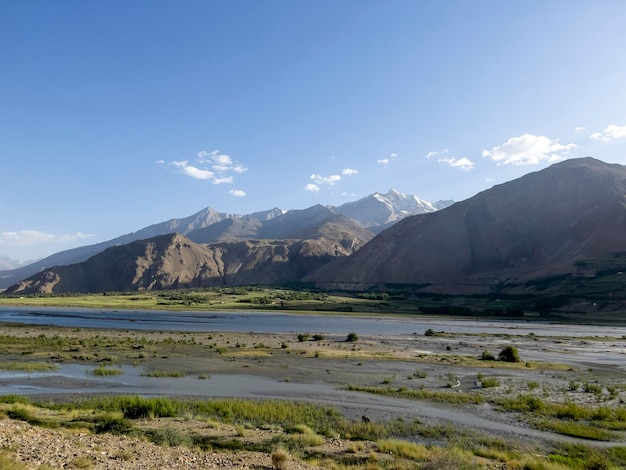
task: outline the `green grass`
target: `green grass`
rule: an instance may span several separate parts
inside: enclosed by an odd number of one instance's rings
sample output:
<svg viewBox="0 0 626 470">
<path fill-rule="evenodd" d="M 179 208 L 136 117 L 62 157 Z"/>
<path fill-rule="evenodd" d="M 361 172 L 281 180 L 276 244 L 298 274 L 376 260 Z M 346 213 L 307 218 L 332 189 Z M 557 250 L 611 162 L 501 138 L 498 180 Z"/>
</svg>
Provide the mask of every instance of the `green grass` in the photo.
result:
<svg viewBox="0 0 626 470">
<path fill-rule="evenodd" d="M 0 469 L 7 470 L 26 470 L 30 467 L 18 461 L 14 456 L 15 455 L 9 452 L 9 451 L 4 449 L 0 449 Z"/>
<path fill-rule="evenodd" d="M 602 441 L 608 441 L 617 440 L 621 437 L 619 435 L 587 424 L 571 421 L 540 420 L 536 424 L 537 427 L 555 432 L 563 435 L 591 440 Z"/>
<path fill-rule="evenodd" d="M 380 440 L 376 443 L 378 451 L 397 455 L 414 460 L 425 460 L 428 456 L 430 451 L 425 445 L 394 439 L 389 439 L 387 440 Z"/>
<path fill-rule="evenodd" d="M 480 404 L 485 402 L 485 398 L 478 394 L 473 394 L 450 391 L 450 392 L 435 391 L 419 389 L 409 389 L 402 387 L 398 388 L 384 387 L 361 386 L 350 384 L 345 388 L 352 391 L 357 391 L 375 394 L 420 400 L 424 399 L 433 401 L 460 405 L 467 404 Z"/>
<path fill-rule="evenodd" d="M 123 374 L 125 372 L 121 369 L 113 368 L 109 368 L 102 366 L 100 366 L 90 371 L 89 373 L 94 376 L 115 376 Z"/>
<path fill-rule="evenodd" d="M 57 370 L 58 366 L 54 364 L 37 362 L 14 362 L 0 361 L 0 370 L 13 371 L 36 372 L 43 372 Z"/>
<path fill-rule="evenodd" d="M 143 292 L 114 292 L 102 294 L 65 295 L 46 295 L 38 294 L 16 297 L 6 297 L 0 294 L 0 305 L 71 307 L 96 309 L 161 310 L 236 311 L 240 310 L 287 311 L 291 313 L 346 314 L 370 314 L 417 315 L 429 317 L 442 317 L 510 318 L 519 319 L 520 314 L 539 315 L 542 319 L 557 318 L 564 322 L 581 323 L 580 315 L 564 311 L 556 312 L 554 306 L 548 308 L 546 302 L 557 298 L 566 303 L 571 298 L 585 297 L 585 291 L 600 303 L 613 303 L 612 292 L 623 291 L 626 286 L 626 277 L 613 273 L 614 269 L 600 269 L 595 277 L 566 276 L 562 279 L 536 280 L 534 287 L 547 287 L 548 291 L 538 290 L 536 295 L 509 295 L 501 292 L 495 297 L 491 295 L 473 295 L 465 296 L 426 294 L 419 292 L 423 286 L 407 285 L 384 285 L 379 292 L 348 292 L 333 295 L 315 289 L 308 285 L 299 285 L 294 287 L 242 286 L 227 288 L 204 288 Z M 599 313 L 595 317 L 596 321 L 614 322 L 614 316 L 603 316 Z M 626 259 L 622 262 L 626 268 Z"/>
<path fill-rule="evenodd" d="M 495 377 L 485 377 L 481 374 L 478 374 L 478 380 L 479 380 L 482 387 L 483 388 L 489 388 L 498 387 L 500 384 L 499 380 Z"/>
<path fill-rule="evenodd" d="M 383 469 L 440 468 L 471 469 L 485 468 L 485 459 L 491 464 L 513 469 L 532 469 L 555 470 L 559 469 L 622 468 L 626 460 L 626 447 L 594 450 L 584 446 L 536 447 L 486 437 L 451 426 L 436 426 L 423 424 L 416 420 L 409 422 L 399 419 L 388 421 L 364 423 L 347 419 L 331 407 L 299 402 L 236 399 L 204 400 L 126 396 L 97 397 L 57 405 L 47 402 L 35 405 L 25 398 L 16 396 L 4 396 L 1 401 L 14 406 L 4 409 L 8 416 L 42 426 L 89 428 L 92 432 L 129 435 L 145 439 L 163 446 L 185 446 L 205 450 L 249 450 L 270 453 L 278 448 L 285 449 L 294 459 L 309 458 L 313 464 L 320 452 L 317 446 L 338 435 L 353 442 L 345 452 L 352 455 L 350 465 L 340 458 L 322 463 L 320 468 L 347 469 L 379 467 L 363 467 L 363 458 L 368 459 L 363 441 L 374 442 L 376 451 L 385 456 Z M 143 426 L 138 419 L 153 418 L 184 418 L 204 423 L 225 423 L 235 427 L 236 435 L 224 437 L 197 434 L 196 430 L 170 426 L 166 420 L 161 427 Z M 588 423 L 559 428 L 550 419 L 535 423 L 545 429 L 587 439 L 606 440 L 601 431 Z M 249 440 L 249 430 L 256 428 L 277 430 L 268 441 Z M 86 462 L 72 462 L 76 466 L 90 464 Z M 548 410 L 550 406 L 545 404 L 539 409 Z M 530 454 L 544 456 L 535 459 Z"/>
<path fill-rule="evenodd" d="M 185 373 L 181 371 L 173 371 L 155 370 L 142 373 L 142 376 L 154 378 L 180 378 L 185 377 Z"/>
</svg>

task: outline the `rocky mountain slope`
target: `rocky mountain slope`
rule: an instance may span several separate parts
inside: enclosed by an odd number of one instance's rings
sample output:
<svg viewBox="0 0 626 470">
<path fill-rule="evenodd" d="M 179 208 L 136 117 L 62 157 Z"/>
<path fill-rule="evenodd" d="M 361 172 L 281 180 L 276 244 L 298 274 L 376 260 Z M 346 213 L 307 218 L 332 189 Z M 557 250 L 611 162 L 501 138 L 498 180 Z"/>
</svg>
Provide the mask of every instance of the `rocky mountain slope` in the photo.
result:
<svg viewBox="0 0 626 470">
<path fill-rule="evenodd" d="M 543 170 L 495 187 L 440 211 L 406 218 L 379 235 L 351 257 L 330 263 L 304 279 L 327 288 L 359 288 L 388 283 L 429 285 L 428 290 L 442 292 L 487 292 L 495 285 L 506 283 L 515 284 L 529 279 L 568 273 L 594 275 L 581 272 L 587 260 L 615 256 L 626 251 L 626 166 L 607 164 L 591 158 L 566 160 Z"/>
<path fill-rule="evenodd" d="M 345 204 L 338 208 L 318 206 L 303 210 L 284 211 L 277 208 L 245 215 L 230 214 L 216 211 L 208 207 L 188 217 L 180 219 L 171 219 L 104 242 L 63 251 L 27 265 L 14 269 L 8 265 L 5 270 L 0 269 L 0 289 L 5 288 L 40 271 L 55 266 L 75 264 L 84 261 L 107 248 L 170 233 L 179 233 L 190 236 L 193 241 L 203 242 L 260 239 L 292 238 L 293 233 L 305 231 L 322 220 L 341 212 Z M 375 233 L 383 221 L 387 225 L 409 214 L 411 210 L 423 211 L 422 206 L 428 210 L 440 203 L 433 205 L 411 195 L 404 195 L 392 190 L 386 195 L 375 194 L 362 199 L 363 203 L 357 207 L 367 206 L 374 196 L 385 200 L 384 206 L 371 214 L 375 219 L 368 218 L 366 210 L 361 210 L 358 223 L 363 227 L 370 227 Z M 403 207 L 395 207 L 396 202 Z M 414 200 L 420 203 L 410 203 Z"/>
<path fill-rule="evenodd" d="M 374 236 L 343 216 L 334 214 L 290 239 L 278 240 L 264 239 L 260 240 L 226 241 L 208 244 L 195 243 L 181 234 L 168 234 L 109 248 L 83 262 L 67 266 L 59 266 L 48 269 L 17 283 L 6 290 L 6 294 L 59 293 L 78 293 L 146 290 L 254 284 L 282 284 L 297 281 L 307 274 L 336 258 L 350 255 Z"/>
</svg>

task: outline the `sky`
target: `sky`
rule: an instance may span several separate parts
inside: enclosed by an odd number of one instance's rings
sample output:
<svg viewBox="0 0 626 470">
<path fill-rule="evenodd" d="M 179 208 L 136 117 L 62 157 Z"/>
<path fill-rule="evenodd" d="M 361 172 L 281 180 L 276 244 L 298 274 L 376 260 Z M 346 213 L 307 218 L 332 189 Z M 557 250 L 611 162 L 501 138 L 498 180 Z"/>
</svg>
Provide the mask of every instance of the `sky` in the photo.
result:
<svg viewBox="0 0 626 470">
<path fill-rule="evenodd" d="M 0 254 L 15 260 L 32 260 L 74 247 L 105 241 L 169 219 L 190 216 L 206 207 L 239 215 L 272 208 L 303 209 L 316 204 L 337 205 L 392 188 L 430 201 L 467 199 L 479 192 L 567 158 L 591 156 L 607 162 L 626 164 L 626 4 L 623 0 L 471 1 L 369 0 L 187 0 L 183 2 L 152 0 L 89 2 L 74 0 L 0 1 Z"/>
</svg>

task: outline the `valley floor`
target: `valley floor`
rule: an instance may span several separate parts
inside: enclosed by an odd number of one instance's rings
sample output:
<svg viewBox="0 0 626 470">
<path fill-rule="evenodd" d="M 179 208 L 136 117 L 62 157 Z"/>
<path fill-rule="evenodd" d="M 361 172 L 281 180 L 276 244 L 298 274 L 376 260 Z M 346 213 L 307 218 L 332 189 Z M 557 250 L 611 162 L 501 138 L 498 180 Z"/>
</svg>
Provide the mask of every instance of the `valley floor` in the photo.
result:
<svg viewBox="0 0 626 470">
<path fill-rule="evenodd" d="M 206 399 L 212 397 L 212 383 L 226 376 L 247 376 L 274 380 L 275 390 L 262 389 L 252 378 L 247 388 L 232 389 L 231 397 L 304 401 L 334 407 L 355 424 L 366 414 L 373 424 L 417 420 L 432 431 L 413 436 L 410 441 L 436 446 L 468 436 L 520 452 L 528 450 L 547 456 L 558 447 L 576 444 L 593 449 L 619 448 L 626 439 L 626 412 L 623 404 L 626 399 L 626 338 L 613 336 L 575 337 L 504 334 L 496 335 L 430 331 L 428 335 L 360 336 L 349 342 L 345 335 L 224 333 L 162 332 L 87 329 L 1 324 L 0 329 L 0 392 L 17 385 L 35 401 L 70 401 L 99 394 L 105 380 L 110 394 L 110 383 L 132 383 L 128 367 L 141 371 L 142 380 L 151 384 L 137 393 L 155 396 L 181 396 Z M 102 460 L 95 454 L 90 468 L 133 468 L 134 456 L 138 445 L 120 439 L 114 452 L 93 436 L 59 437 L 63 431 L 34 429 L 5 419 L 0 421 L 6 443 L 22 461 L 35 461 L 37 439 L 73 448 L 91 456 L 90 449 L 102 448 Z M 222 455 L 178 449 L 166 450 L 173 462 L 194 459 L 209 468 L 272 468 L 269 454 L 258 456 L 246 453 Z M 327 437 L 316 453 L 335 455 L 343 444 L 345 454 L 360 454 L 365 461 L 376 442 L 362 443 L 355 451 L 346 436 Z M 26 364 L 81 364 L 94 373 L 88 376 L 62 375 L 55 371 L 14 373 L 14 369 L 27 369 Z M 510 362 L 483 359 L 497 354 L 509 345 L 516 348 L 522 361 Z M 104 462 L 117 452 L 129 459 L 118 467 Z M 163 449 L 152 452 L 155 467 L 177 468 L 158 461 Z M 97 369 L 118 369 L 120 375 L 98 377 Z M 167 426 L 192 426 L 192 422 L 171 419 Z M 58 444 L 59 439 L 80 440 L 80 444 Z M 246 440 L 262 431 L 251 429 L 245 431 Z M 60 460 L 46 460 L 52 468 L 61 468 Z M 62 394 L 48 394 L 46 388 L 67 390 Z M 489 468 L 493 459 L 485 459 L 479 468 Z M 220 464 L 221 459 L 230 459 L 228 464 Z M 284 387 L 292 383 L 295 392 Z M 204 385 L 200 394 L 197 383 Z"/>
</svg>

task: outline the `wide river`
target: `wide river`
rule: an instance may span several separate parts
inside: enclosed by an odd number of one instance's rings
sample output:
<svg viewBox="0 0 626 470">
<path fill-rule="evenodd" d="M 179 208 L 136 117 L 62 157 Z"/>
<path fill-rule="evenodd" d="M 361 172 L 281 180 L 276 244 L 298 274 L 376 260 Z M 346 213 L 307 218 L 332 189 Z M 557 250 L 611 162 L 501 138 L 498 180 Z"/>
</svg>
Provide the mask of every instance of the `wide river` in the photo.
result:
<svg viewBox="0 0 626 470">
<path fill-rule="evenodd" d="M 0 306 L 0 322 L 75 327 L 154 331 L 289 333 L 307 332 L 311 333 L 342 334 L 354 332 L 360 335 L 397 335 L 423 334 L 428 328 L 439 331 L 466 333 L 480 333 L 526 335 L 531 333 L 546 336 L 601 336 L 626 337 L 626 327 L 564 324 L 534 321 L 509 321 L 466 319 L 451 319 L 397 316 L 319 315 L 237 311 L 233 312 L 179 312 L 132 310 L 114 310 L 66 308 Z"/>
</svg>

